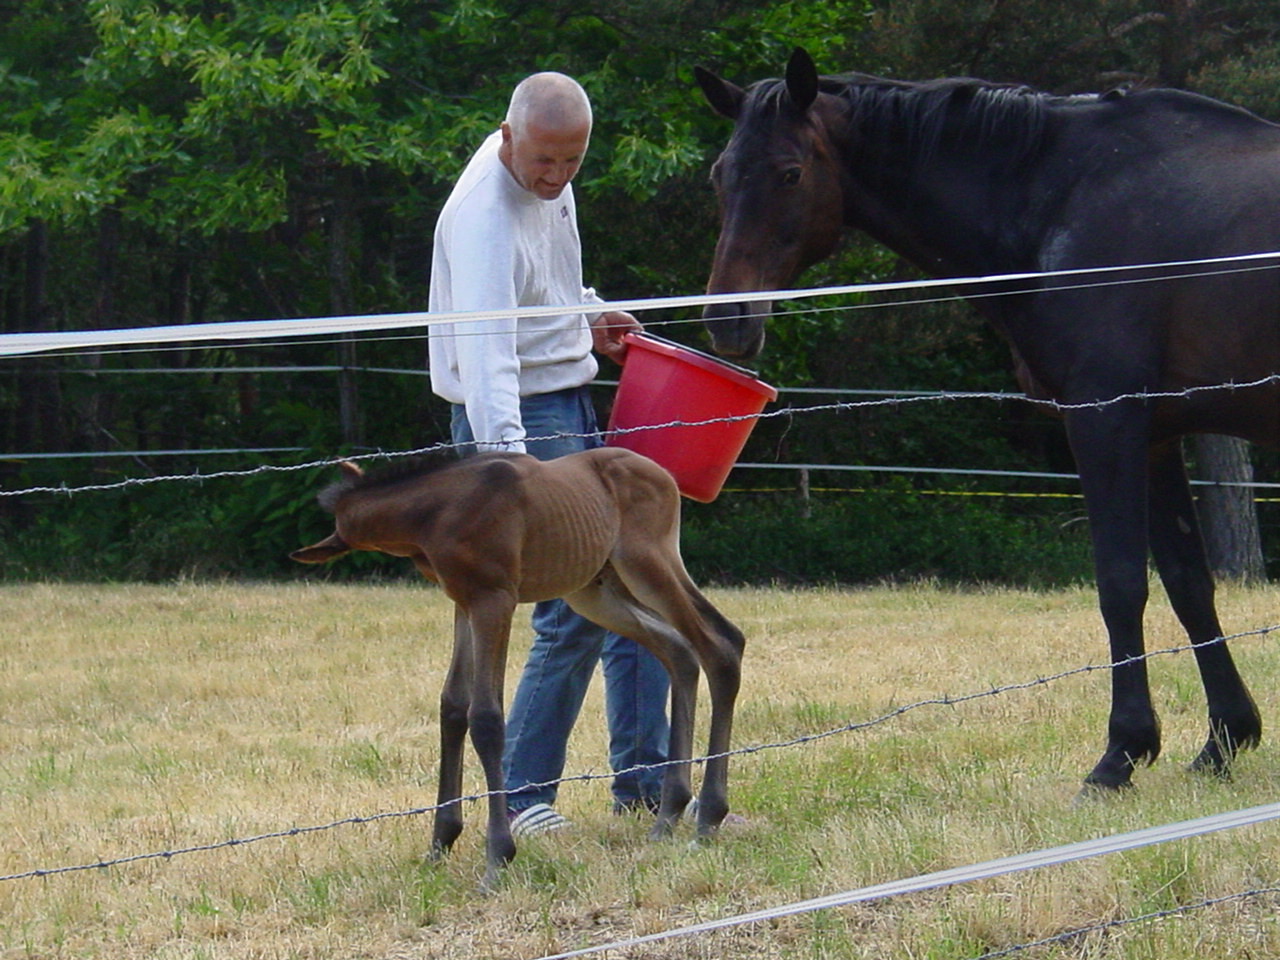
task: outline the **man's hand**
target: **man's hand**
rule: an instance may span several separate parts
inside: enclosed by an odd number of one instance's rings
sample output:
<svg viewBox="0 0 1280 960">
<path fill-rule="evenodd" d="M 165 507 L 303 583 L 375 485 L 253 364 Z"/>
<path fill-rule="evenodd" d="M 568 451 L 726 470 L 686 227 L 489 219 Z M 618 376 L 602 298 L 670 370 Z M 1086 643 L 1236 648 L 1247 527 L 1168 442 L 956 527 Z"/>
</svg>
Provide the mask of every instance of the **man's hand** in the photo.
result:
<svg viewBox="0 0 1280 960">
<path fill-rule="evenodd" d="M 624 335 L 629 332 L 641 332 L 642 326 L 630 313 L 618 311 L 601 314 L 591 325 L 594 350 L 621 365 L 624 361 L 627 348 L 623 341 Z"/>
</svg>

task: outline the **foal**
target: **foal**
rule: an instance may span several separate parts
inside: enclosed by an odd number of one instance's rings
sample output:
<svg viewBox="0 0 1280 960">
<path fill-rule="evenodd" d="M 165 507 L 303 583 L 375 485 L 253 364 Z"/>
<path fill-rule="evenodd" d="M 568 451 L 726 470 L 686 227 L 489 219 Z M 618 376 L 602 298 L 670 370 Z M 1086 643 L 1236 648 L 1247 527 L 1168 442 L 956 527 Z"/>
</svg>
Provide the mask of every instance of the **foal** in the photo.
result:
<svg viewBox="0 0 1280 960">
<path fill-rule="evenodd" d="M 335 514 L 335 533 L 290 555 L 303 563 L 321 563 L 360 549 L 410 558 L 424 576 L 439 583 L 455 605 L 454 648 L 441 699 L 441 761 L 432 852 L 446 853 L 462 830 L 460 798 L 463 743 L 469 728 L 490 791 L 486 884 L 492 885 L 500 868 L 514 857 L 501 764 L 504 741 L 503 680 L 513 612 L 519 603 L 561 598 L 585 618 L 645 646 L 657 656 L 672 677 L 670 760 L 666 770 L 653 838 L 669 835 L 691 797 L 690 770 L 699 663 L 707 675 L 712 707 L 708 763 L 697 807 L 697 835 L 712 837 L 727 812 L 727 759 L 734 706 L 739 686 L 744 637 L 693 585 L 679 555 L 680 496 L 671 475 L 650 460 L 625 449 L 604 447 L 544 462 L 523 454 L 486 453 L 420 472 L 368 478 L 352 463 L 339 464 L 345 478 L 319 495 L 321 505 Z"/>
</svg>

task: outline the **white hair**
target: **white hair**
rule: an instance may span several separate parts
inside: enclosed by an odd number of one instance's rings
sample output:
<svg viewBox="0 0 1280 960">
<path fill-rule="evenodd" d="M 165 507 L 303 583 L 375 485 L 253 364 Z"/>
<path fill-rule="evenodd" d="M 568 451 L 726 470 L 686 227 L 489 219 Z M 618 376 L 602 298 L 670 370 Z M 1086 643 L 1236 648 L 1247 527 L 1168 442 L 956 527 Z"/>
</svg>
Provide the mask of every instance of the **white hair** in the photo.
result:
<svg viewBox="0 0 1280 960">
<path fill-rule="evenodd" d="M 549 127 L 567 127 L 585 122 L 589 128 L 592 122 L 592 110 L 586 93 L 577 81 L 566 75 L 554 72 L 544 72 L 531 75 L 519 83 L 513 92 L 506 116 L 506 123 L 518 135 L 526 131 L 532 121 Z"/>
</svg>

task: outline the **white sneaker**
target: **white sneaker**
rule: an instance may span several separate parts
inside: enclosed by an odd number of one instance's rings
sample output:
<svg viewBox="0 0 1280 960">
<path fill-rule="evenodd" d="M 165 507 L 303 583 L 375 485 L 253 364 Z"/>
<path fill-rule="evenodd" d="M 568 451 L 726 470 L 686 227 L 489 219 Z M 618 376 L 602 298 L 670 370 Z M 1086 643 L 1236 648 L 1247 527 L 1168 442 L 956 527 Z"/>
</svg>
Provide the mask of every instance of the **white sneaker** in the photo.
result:
<svg viewBox="0 0 1280 960">
<path fill-rule="evenodd" d="M 546 803 L 539 803 L 515 813 L 511 820 L 511 830 L 514 838 L 524 838 L 543 833 L 564 829 L 572 826 L 572 822 Z"/>
</svg>

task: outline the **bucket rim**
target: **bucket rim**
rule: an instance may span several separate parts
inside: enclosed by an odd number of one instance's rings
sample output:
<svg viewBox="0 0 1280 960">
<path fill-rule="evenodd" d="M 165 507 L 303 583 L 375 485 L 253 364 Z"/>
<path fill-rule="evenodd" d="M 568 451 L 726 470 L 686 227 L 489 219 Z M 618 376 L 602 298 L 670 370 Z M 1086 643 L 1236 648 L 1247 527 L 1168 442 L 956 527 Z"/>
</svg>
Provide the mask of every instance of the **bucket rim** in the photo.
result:
<svg viewBox="0 0 1280 960">
<path fill-rule="evenodd" d="M 755 376 L 753 371 L 699 350 L 648 333 L 627 332 L 622 339 L 629 349 L 639 347 L 664 356 L 682 361 L 705 371 L 724 377 L 765 396 L 770 400 L 776 400 L 778 393 L 777 389 Z"/>
</svg>

